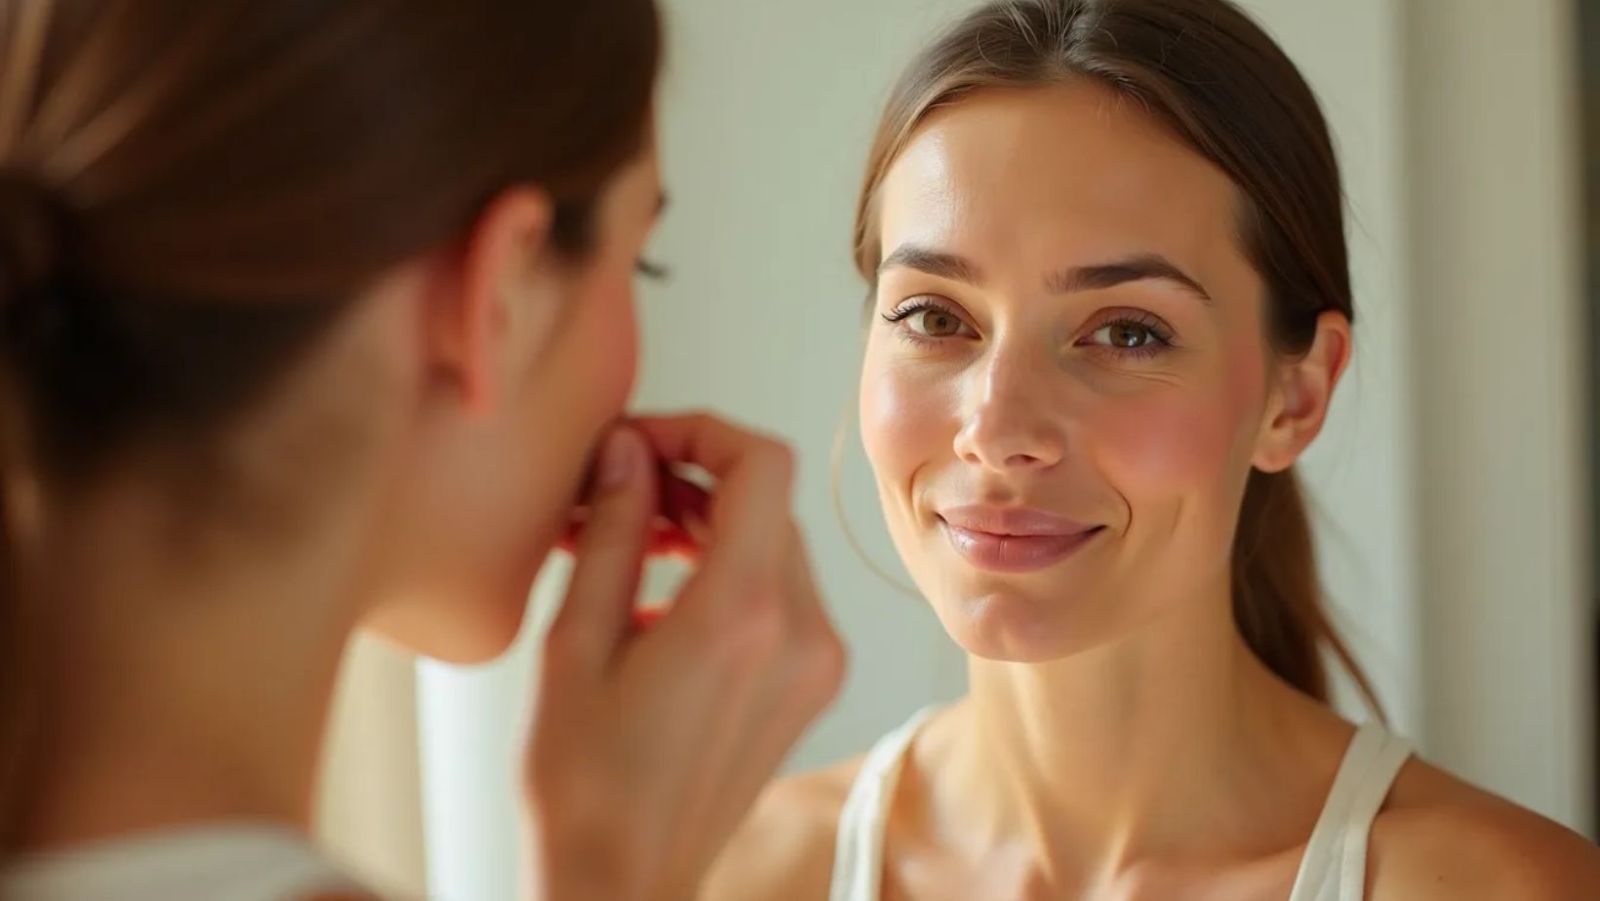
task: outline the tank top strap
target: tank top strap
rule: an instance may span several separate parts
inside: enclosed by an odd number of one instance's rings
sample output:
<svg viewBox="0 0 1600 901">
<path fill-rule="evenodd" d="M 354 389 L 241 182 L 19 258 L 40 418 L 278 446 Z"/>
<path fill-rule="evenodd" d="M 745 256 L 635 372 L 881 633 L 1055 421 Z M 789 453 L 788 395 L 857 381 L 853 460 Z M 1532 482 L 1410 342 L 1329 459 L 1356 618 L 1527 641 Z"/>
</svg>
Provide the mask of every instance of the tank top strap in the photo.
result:
<svg viewBox="0 0 1600 901">
<path fill-rule="evenodd" d="M 1389 734 L 1382 726 L 1369 722 L 1359 727 L 1346 752 L 1305 851 L 1289 901 L 1360 901 L 1364 898 L 1367 850 L 1371 827 L 1402 766 L 1414 751 L 1408 742 Z"/>
<path fill-rule="evenodd" d="M 1340 901 L 1363 901 L 1365 888 L 1367 859 L 1371 828 L 1400 771 L 1414 751 L 1409 742 L 1386 733 L 1384 746 L 1375 759 L 1351 803 L 1350 816 L 1346 824 L 1340 868 Z"/>
<path fill-rule="evenodd" d="M 930 706 L 919 711 L 906 722 L 879 740 L 866 755 L 841 809 L 835 843 L 835 854 L 831 880 L 830 901 L 878 901 L 881 888 L 884 838 L 895 787 L 916 733 L 938 708 Z"/>
</svg>

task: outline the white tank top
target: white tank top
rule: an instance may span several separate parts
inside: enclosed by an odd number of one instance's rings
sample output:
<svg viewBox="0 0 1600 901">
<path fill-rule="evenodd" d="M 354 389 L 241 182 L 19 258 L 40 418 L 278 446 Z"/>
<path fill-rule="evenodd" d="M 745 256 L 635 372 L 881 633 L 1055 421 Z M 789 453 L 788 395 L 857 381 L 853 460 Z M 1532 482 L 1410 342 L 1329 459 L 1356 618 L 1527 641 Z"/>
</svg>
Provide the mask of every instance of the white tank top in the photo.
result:
<svg viewBox="0 0 1600 901">
<path fill-rule="evenodd" d="M 364 895 L 369 893 L 327 860 L 298 832 L 271 824 L 242 823 L 162 831 L 86 845 L 79 848 L 11 859 L 0 870 L 0 901 L 172 901 L 176 899 L 205 899 L 209 901 L 301 901 L 318 893 L 343 892 Z"/>
<path fill-rule="evenodd" d="M 1288 901 L 1363 901 L 1365 887 L 1367 846 L 1371 825 L 1401 768 L 1412 752 L 1411 746 L 1373 722 L 1361 725 L 1347 750 L 1307 846 Z M 868 753 L 846 799 L 840 817 L 829 901 L 880 901 L 885 831 L 895 786 L 915 733 L 935 710 L 929 707 L 880 740 Z"/>
</svg>

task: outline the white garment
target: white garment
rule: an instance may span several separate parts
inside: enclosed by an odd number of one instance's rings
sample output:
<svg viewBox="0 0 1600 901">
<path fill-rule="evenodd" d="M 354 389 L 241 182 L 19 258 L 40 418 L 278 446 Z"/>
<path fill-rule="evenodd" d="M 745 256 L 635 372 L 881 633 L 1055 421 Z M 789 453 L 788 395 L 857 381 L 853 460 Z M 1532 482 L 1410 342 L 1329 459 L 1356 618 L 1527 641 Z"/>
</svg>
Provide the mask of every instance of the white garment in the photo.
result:
<svg viewBox="0 0 1600 901">
<path fill-rule="evenodd" d="M 7 861 L 0 871 L 0 901 L 250 901 L 299 901 L 322 892 L 346 892 L 361 895 L 365 890 L 329 862 L 299 833 L 277 825 L 240 823 L 163 831 L 91 844 L 63 851 L 24 856 Z"/>
<path fill-rule="evenodd" d="M 1412 752 L 1411 746 L 1373 722 L 1360 726 L 1344 757 L 1304 855 L 1288 901 L 1362 901 L 1365 892 L 1366 858 L 1370 827 L 1401 768 Z M 935 710 L 928 707 L 882 739 L 868 753 L 846 799 L 840 817 L 829 901 L 880 901 L 884 838 L 895 786 L 915 733 Z"/>
</svg>

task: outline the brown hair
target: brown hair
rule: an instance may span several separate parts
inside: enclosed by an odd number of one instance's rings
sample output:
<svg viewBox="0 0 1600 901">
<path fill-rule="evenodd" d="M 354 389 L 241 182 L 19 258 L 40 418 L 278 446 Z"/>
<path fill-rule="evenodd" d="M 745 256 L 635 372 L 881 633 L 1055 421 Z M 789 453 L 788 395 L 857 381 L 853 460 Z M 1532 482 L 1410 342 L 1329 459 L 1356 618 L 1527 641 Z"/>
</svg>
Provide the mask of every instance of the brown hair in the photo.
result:
<svg viewBox="0 0 1600 901">
<path fill-rule="evenodd" d="M 135 441 L 159 438 L 166 446 L 198 446 L 267 390 L 365 287 L 394 265 L 463 236 L 489 199 L 512 184 L 536 184 L 555 198 L 555 249 L 575 256 L 586 251 L 594 206 L 607 180 L 643 147 L 661 47 L 654 0 L 344 0 L 32 0 L 0 4 L 0 417 L 0 434 L 19 436 L 30 464 L 67 489 Z M 14 511 L 0 504 L 0 642 L 0 844 L 9 839 L 37 692 L 24 661 L 31 610 L 15 584 Z M 0 475 L 10 486 L 21 463 L 5 459 Z"/>
<path fill-rule="evenodd" d="M 1242 197 L 1241 242 L 1266 284 L 1272 341 L 1283 354 L 1305 353 L 1314 338 L 1318 314 L 1333 310 L 1353 319 L 1339 171 L 1329 133 L 1314 95 L 1290 60 L 1252 20 L 1227 0 L 997 0 L 968 15 L 915 59 L 892 94 L 871 151 L 855 225 L 855 262 L 863 277 L 874 283 L 882 254 L 877 217 L 877 193 L 890 168 L 925 117 L 979 89 L 1040 87 L 1082 77 L 1097 79 L 1139 104 L 1232 178 Z M 1234 616 L 1246 643 L 1273 672 L 1312 697 L 1327 700 L 1327 678 L 1320 652 L 1324 645 L 1338 657 L 1375 709 L 1379 706 L 1369 684 L 1321 607 L 1311 532 L 1303 497 L 1293 471 L 1276 474 L 1254 471 L 1249 478 L 1232 556 Z"/>
</svg>

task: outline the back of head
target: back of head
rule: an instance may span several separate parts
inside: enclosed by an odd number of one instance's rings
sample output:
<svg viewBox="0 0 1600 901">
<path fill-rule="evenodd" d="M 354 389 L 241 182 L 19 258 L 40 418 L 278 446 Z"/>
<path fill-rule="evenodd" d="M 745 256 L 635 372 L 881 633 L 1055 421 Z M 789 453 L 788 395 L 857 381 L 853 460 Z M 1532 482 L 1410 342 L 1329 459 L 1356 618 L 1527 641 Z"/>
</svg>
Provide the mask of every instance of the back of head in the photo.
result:
<svg viewBox="0 0 1600 901">
<path fill-rule="evenodd" d="M 557 203 L 551 242 L 564 254 L 584 253 L 597 197 L 608 178 L 639 151 L 645 136 L 660 45 L 653 0 L 345 0 L 16 0 L 0 4 L 0 431 L 0 478 L 12 489 L 22 468 L 49 486 L 70 491 L 129 448 L 150 442 L 196 449 L 271 388 L 358 294 L 395 265 L 460 237 L 491 197 L 515 183 L 537 184 Z M 9 834 L 33 705 L 26 655 L 28 607 L 7 584 L 0 592 L 0 787 L 0 824 Z M 13 527 L 17 503 L 8 496 L 0 526 Z M 14 569 L 7 541 L 0 538 L 0 567 Z"/>
</svg>

